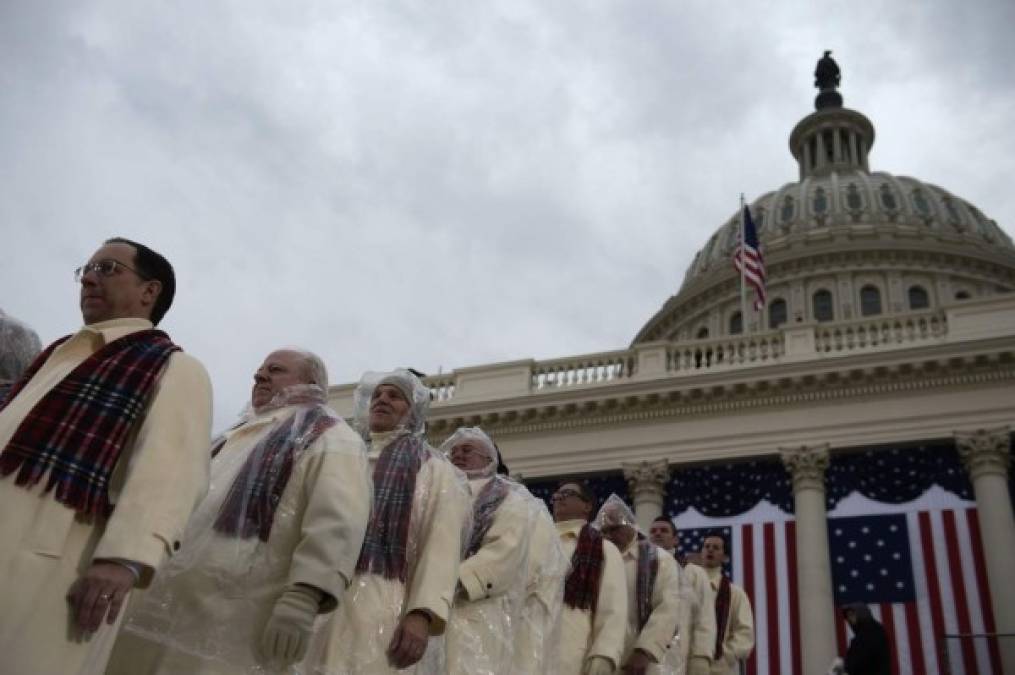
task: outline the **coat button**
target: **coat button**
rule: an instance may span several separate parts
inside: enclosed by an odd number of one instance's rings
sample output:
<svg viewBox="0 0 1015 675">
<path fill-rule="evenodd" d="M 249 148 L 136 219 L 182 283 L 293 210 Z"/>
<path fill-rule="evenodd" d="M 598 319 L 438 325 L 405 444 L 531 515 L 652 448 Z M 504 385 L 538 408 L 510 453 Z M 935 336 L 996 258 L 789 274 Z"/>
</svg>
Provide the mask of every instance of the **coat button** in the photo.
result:
<svg viewBox="0 0 1015 675">
<path fill-rule="evenodd" d="M 174 541 L 173 544 L 173 549 L 174 551 L 178 551 L 180 549 L 181 545 L 182 544 L 178 541 Z"/>
<path fill-rule="evenodd" d="M 487 587 L 488 591 L 490 589 L 492 589 L 492 583 L 487 583 L 486 587 Z"/>
</svg>

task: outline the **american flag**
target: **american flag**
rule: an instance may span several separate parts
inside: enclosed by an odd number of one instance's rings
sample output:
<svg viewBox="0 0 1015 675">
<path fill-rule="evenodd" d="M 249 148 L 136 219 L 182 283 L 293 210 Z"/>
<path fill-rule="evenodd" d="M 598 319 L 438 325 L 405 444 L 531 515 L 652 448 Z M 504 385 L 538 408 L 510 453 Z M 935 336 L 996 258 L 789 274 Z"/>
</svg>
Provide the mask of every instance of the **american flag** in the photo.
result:
<svg viewBox="0 0 1015 675">
<path fill-rule="evenodd" d="M 733 263 L 738 272 L 742 270 L 740 266 L 744 265 L 743 277 L 754 288 L 755 292 L 754 308 L 759 311 L 764 307 L 766 298 L 765 290 L 766 274 L 762 251 L 756 228 L 747 205 L 743 206 L 743 222 L 742 237 L 744 241 L 736 247 L 733 257 Z"/>
<path fill-rule="evenodd" d="M 921 498 L 903 505 L 885 505 L 854 493 L 829 514 L 828 529 L 836 607 L 855 601 L 866 602 L 893 642 L 894 675 L 984 675 L 1001 673 L 997 643 L 986 640 L 944 640 L 943 635 L 994 632 L 994 622 L 986 576 L 981 535 L 975 509 L 966 501 L 935 487 Z M 794 517 L 764 502 L 748 512 L 732 518 L 709 518 L 691 510 L 674 519 L 680 534 L 691 545 L 710 529 L 730 528 L 732 581 L 744 588 L 751 600 L 755 621 L 756 647 L 745 668 L 746 675 L 804 675 L 801 662 L 800 603 L 796 587 L 796 538 Z M 836 620 L 839 654 L 844 656 L 851 634 L 838 611 Z"/>
</svg>

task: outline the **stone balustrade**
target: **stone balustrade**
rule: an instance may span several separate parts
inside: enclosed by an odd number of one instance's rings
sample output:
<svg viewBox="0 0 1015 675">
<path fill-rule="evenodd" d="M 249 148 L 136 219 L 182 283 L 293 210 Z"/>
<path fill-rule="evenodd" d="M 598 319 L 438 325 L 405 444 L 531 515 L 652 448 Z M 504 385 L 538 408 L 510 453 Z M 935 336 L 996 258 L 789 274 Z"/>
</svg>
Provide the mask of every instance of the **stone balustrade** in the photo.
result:
<svg viewBox="0 0 1015 675">
<path fill-rule="evenodd" d="M 955 304 L 938 310 L 884 315 L 857 320 L 812 324 L 805 323 L 787 324 L 776 330 L 748 335 L 676 342 L 646 342 L 627 349 L 538 361 L 532 359 L 457 369 L 453 372 L 427 377 L 424 382 L 432 389 L 434 406 L 509 399 L 572 390 L 592 389 L 622 383 L 685 376 L 849 356 L 856 353 L 886 351 L 916 346 L 1006 337 L 1015 334 L 1015 295 L 1002 295 Z M 332 386 L 329 398 L 339 411 L 351 410 L 352 385 Z"/>
<path fill-rule="evenodd" d="M 829 353 L 848 352 L 897 346 L 911 346 L 915 343 L 941 340 L 946 336 L 948 328 L 946 313 L 942 311 L 930 311 L 928 312 L 870 317 L 866 319 L 843 323 L 827 324 L 820 324 L 816 331 L 815 349 L 820 353 Z"/>
</svg>

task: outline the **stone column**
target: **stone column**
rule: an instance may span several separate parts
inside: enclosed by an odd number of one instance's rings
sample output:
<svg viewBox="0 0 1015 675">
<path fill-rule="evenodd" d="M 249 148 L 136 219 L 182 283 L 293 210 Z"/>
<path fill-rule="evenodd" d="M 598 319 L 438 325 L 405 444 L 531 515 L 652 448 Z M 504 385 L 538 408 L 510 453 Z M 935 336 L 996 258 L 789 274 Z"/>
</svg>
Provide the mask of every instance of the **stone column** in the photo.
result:
<svg viewBox="0 0 1015 675">
<path fill-rule="evenodd" d="M 971 432 L 954 432 L 957 450 L 972 480 L 981 532 L 983 536 L 985 561 L 997 633 L 1015 633 L 1015 586 L 1012 582 L 1012 562 L 1015 558 L 1015 523 L 1007 481 L 1008 472 L 1011 461 L 1009 427 L 988 430 L 982 429 Z M 1008 637 L 998 641 L 1002 658 L 1002 672 L 1015 674 L 1015 638 Z"/>
<path fill-rule="evenodd" d="M 798 596 L 800 600 L 800 623 L 803 673 L 824 673 L 837 654 L 837 647 L 834 617 L 835 612 L 828 539 L 825 482 L 825 471 L 829 464 L 829 449 L 827 444 L 817 446 L 788 448 L 780 448 L 782 461 L 791 474 L 794 494 L 796 529 L 796 551 Z"/>
<path fill-rule="evenodd" d="M 669 479 L 668 461 L 664 459 L 653 462 L 644 461 L 637 463 L 622 463 L 622 469 L 629 488 L 629 492 L 634 505 L 636 517 L 640 528 L 647 533 L 653 520 L 662 514 L 665 494 L 665 486 Z"/>
</svg>

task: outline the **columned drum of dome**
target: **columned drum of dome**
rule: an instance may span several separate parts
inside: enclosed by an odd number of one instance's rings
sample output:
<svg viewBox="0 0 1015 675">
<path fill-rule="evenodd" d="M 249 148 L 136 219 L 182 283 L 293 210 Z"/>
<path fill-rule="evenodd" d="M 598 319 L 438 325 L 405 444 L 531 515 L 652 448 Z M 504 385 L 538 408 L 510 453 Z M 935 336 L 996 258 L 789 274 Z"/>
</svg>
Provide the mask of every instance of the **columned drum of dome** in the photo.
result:
<svg viewBox="0 0 1015 675">
<path fill-rule="evenodd" d="M 844 107 L 837 91 L 835 98 L 816 101 L 816 110 L 797 123 L 789 136 L 789 148 L 799 166 L 799 181 L 762 195 L 750 204 L 765 256 L 768 296 L 787 298 L 789 325 L 817 321 L 850 321 L 861 317 L 937 308 L 956 299 L 977 298 L 1015 290 L 1015 247 L 1010 237 L 975 206 L 937 186 L 912 178 L 869 169 L 869 158 L 875 139 L 874 125 L 864 114 Z M 637 333 L 634 344 L 663 340 L 707 339 L 736 334 L 733 327 L 750 334 L 775 327 L 782 319 L 749 311 L 747 317 L 732 321 L 739 308 L 739 277 L 730 264 L 740 229 L 739 212 L 731 216 L 696 255 L 679 290 Z M 823 83 L 822 93 L 834 91 L 829 79 Z"/>
</svg>

